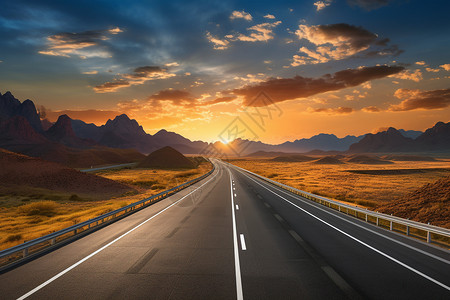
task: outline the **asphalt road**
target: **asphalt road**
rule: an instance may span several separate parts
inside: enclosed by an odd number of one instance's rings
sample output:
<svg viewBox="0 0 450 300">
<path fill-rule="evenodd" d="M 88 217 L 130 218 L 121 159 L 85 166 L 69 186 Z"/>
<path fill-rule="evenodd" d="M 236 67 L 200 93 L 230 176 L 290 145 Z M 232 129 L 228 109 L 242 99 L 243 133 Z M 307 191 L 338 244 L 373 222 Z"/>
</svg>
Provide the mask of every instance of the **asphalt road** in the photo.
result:
<svg viewBox="0 0 450 300">
<path fill-rule="evenodd" d="M 321 206 L 261 181 L 221 162 L 216 161 L 216 171 L 206 179 L 166 199 L 15 269 L 0 275 L 0 299 L 7 299 L 160 299 L 437 299 L 450 299 L 450 252 L 384 230 Z"/>
</svg>

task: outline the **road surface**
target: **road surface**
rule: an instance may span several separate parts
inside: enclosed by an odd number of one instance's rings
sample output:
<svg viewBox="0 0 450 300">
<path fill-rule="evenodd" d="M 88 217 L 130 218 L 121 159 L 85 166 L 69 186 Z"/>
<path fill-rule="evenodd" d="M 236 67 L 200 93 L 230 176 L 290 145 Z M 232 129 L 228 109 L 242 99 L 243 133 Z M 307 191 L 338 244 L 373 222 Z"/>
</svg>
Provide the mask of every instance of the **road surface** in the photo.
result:
<svg viewBox="0 0 450 300">
<path fill-rule="evenodd" d="M 0 275 L 0 299 L 232 299 L 450 299 L 450 252 L 376 227 L 309 201 L 261 181 L 215 159 L 216 170 L 211 176 L 172 196 L 134 214 L 32 261 Z"/>
</svg>

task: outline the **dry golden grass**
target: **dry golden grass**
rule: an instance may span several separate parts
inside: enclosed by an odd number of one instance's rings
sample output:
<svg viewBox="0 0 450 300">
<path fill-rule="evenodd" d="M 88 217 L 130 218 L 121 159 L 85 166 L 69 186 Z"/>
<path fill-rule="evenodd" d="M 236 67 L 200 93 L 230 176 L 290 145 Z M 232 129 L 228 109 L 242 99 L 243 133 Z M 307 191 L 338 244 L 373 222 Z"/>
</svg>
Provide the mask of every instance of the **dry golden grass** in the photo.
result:
<svg viewBox="0 0 450 300">
<path fill-rule="evenodd" d="M 414 161 L 400 162 L 384 165 L 365 165 L 350 163 L 331 165 L 324 165 L 307 162 L 274 162 L 267 159 L 239 159 L 228 161 L 233 164 L 285 184 L 320 195 L 370 208 L 395 200 L 415 190 L 425 184 L 433 182 L 450 174 L 450 159 L 433 162 L 418 162 Z M 400 174 L 383 175 L 383 170 L 409 169 L 428 169 L 430 168 L 449 168 L 445 170 L 426 171 L 422 173 L 415 172 Z M 375 170 L 367 174 L 361 174 L 355 173 L 364 170 Z"/>
<path fill-rule="evenodd" d="M 132 169 L 107 170 L 96 173 L 97 175 L 125 183 L 135 188 L 139 192 L 109 199 L 95 200 L 88 198 L 83 199 L 76 195 L 56 193 L 47 190 L 26 188 L 20 193 L 9 190 L 0 191 L 0 250 L 22 243 L 65 228 L 90 219 L 122 207 L 178 185 L 202 175 L 211 169 L 211 164 L 202 162 L 196 170 L 166 170 Z"/>
</svg>

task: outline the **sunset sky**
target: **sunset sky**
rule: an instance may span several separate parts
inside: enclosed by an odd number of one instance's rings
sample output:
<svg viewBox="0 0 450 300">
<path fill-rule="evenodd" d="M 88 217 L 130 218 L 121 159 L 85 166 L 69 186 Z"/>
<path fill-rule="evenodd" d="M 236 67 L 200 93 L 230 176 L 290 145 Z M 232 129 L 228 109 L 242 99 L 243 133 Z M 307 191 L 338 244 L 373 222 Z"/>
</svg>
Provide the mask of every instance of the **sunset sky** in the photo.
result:
<svg viewBox="0 0 450 300">
<path fill-rule="evenodd" d="M 59 114 L 66 113 L 71 117 L 100 125 L 119 114 L 125 113 L 139 122 L 147 132 L 153 134 L 162 128 L 179 133 L 192 140 L 215 141 L 229 124 L 238 120 L 247 131 L 243 136 L 271 143 L 310 137 L 319 133 L 333 133 L 340 137 L 350 134 L 359 135 L 390 126 L 406 129 L 424 130 L 438 121 L 450 122 L 450 2 L 446 0 L 371 0 L 239 1 L 84 1 L 0 0 L 0 93 L 10 91 L 20 100 L 31 99 L 54 121 Z M 257 95 L 269 97 L 270 101 L 253 101 Z M 255 112 L 268 116 L 260 123 Z"/>
</svg>

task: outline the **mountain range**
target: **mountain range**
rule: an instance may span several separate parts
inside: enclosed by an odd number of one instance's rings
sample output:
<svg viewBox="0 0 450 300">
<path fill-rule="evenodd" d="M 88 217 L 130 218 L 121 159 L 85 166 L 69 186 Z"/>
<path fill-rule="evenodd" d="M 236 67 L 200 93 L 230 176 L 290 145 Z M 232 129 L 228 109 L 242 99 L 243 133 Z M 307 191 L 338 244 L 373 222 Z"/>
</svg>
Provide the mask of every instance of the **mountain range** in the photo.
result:
<svg viewBox="0 0 450 300">
<path fill-rule="evenodd" d="M 201 141 L 192 141 L 174 132 L 170 132 L 163 129 L 153 135 L 146 133 L 136 120 L 131 119 L 125 114 L 120 115 L 100 126 L 86 123 L 81 120 L 74 120 L 66 115 L 61 115 L 54 124 L 45 119 L 41 120 L 33 101 L 27 100 L 21 102 L 9 92 L 0 95 L 0 148 L 63 163 L 73 166 L 87 166 L 105 163 L 118 163 L 141 160 L 143 156 L 165 146 L 169 146 L 185 154 L 204 154 L 204 149 L 212 147 L 220 153 L 233 156 L 240 155 L 248 155 L 256 152 L 317 153 L 343 151 L 354 153 L 411 152 L 450 152 L 450 123 L 439 122 L 433 127 L 428 129 L 424 132 L 391 128 L 375 134 L 369 133 L 365 135 L 355 136 L 349 135 L 343 138 L 339 138 L 332 134 L 319 134 L 307 139 L 299 139 L 275 145 L 241 139 L 236 139 L 226 145 L 219 141 L 211 144 Z"/>
</svg>

